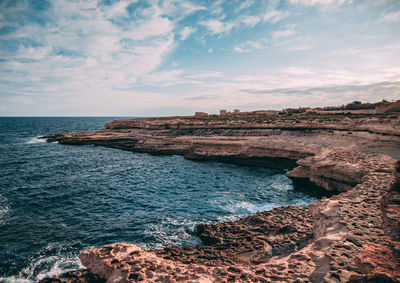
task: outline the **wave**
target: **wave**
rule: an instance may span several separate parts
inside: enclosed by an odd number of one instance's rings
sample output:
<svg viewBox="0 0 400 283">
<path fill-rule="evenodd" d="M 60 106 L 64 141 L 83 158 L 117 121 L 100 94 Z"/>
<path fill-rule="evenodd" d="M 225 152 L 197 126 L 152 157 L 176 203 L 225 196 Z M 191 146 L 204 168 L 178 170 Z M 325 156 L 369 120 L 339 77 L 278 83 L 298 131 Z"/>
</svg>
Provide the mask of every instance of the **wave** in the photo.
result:
<svg viewBox="0 0 400 283">
<path fill-rule="evenodd" d="M 0 223 L 1 225 L 4 221 L 5 216 L 7 215 L 10 210 L 10 206 L 7 199 L 4 196 L 0 195 Z"/>
<path fill-rule="evenodd" d="M 34 144 L 47 142 L 47 140 L 43 138 L 44 139 L 40 138 L 42 136 L 38 136 L 36 137 L 35 137 L 26 142 L 28 144 Z"/>
<path fill-rule="evenodd" d="M 200 241 L 198 237 L 194 236 L 195 227 L 200 223 L 203 223 L 203 221 L 198 222 L 190 219 L 174 219 L 169 217 L 165 217 L 158 222 L 157 223 L 147 224 L 144 233 L 144 235 L 154 238 L 154 243 L 146 243 L 138 244 L 140 247 L 146 250 L 151 249 L 159 249 L 168 246 L 179 245 L 177 246 L 193 245 L 200 244 Z"/>
<path fill-rule="evenodd" d="M 18 278 L 14 276 L 9 276 L 11 277 L 0 277 L 0 282 L 3 283 L 31 283 L 35 282 L 34 280 L 24 279 Z"/>
<path fill-rule="evenodd" d="M 27 267 L 22 270 L 17 276 L 0 277 L 0 282 L 5 283 L 30 283 L 37 282 L 45 278 L 57 276 L 72 270 L 82 269 L 84 267 L 77 256 L 71 257 L 49 256 L 51 257 L 47 257 L 41 258 L 32 263 Z"/>
</svg>

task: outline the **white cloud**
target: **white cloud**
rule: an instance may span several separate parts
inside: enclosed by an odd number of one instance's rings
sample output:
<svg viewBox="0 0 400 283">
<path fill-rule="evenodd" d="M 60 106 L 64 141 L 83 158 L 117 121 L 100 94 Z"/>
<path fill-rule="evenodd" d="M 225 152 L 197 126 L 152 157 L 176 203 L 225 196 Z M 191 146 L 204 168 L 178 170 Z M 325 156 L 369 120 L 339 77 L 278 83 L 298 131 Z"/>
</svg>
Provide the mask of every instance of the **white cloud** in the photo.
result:
<svg viewBox="0 0 400 283">
<path fill-rule="evenodd" d="M 284 38 L 290 37 L 294 32 L 294 25 L 289 25 L 291 26 L 287 26 L 286 29 L 276 31 L 272 33 L 272 38 L 275 40 L 279 39 Z"/>
<path fill-rule="evenodd" d="M 246 44 L 248 44 L 248 45 L 253 47 L 257 49 L 262 48 L 262 46 L 261 42 L 253 41 L 247 41 Z"/>
<path fill-rule="evenodd" d="M 288 67 L 280 69 L 281 72 L 286 74 L 297 75 L 311 75 L 314 73 L 310 71 L 310 70 L 306 68 L 296 67 L 290 66 L 292 67 Z"/>
<path fill-rule="evenodd" d="M 224 22 L 214 19 L 209 19 L 211 20 L 201 21 L 200 24 L 208 28 L 211 32 L 212 34 L 216 34 L 229 33 L 232 29 L 234 26 L 234 24 L 229 22 Z"/>
<path fill-rule="evenodd" d="M 398 98 L 400 94 L 400 81 L 396 82 L 384 82 L 365 84 L 324 85 L 317 79 L 314 87 L 304 86 L 293 84 L 284 84 L 284 78 L 275 77 L 276 81 L 272 84 L 274 77 L 267 77 L 242 76 L 233 81 L 229 81 L 219 82 L 209 85 L 209 89 L 205 92 L 208 95 L 193 94 L 187 99 L 191 100 L 195 98 L 198 108 L 207 109 L 207 107 L 216 111 L 222 107 L 233 108 L 239 108 L 243 110 L 268 109 L 280 109 L 288 107 L 311 106 L 317 106 L 340 105 L 355 100 L 369 101 L 371 102 L 383 99 L 393 100 Z"/>
<path fill-rule="evenodd" d="M 255 15 L 246 15 L 241 17 L 238 24 L 243 24 L 246 26 L 251 28 L 255 26 L 260 23 L 271 22 L 271 23 L 275 23 L 289 16 L 289 12 L 286 11 L 284 12 L 276 10 L 269 10 L 263 14 Z"/>
<path fill-rule="evenodd" d="M 202 72 L 198 72 L 195 74 L 186 76 L 189 78 L 198 79 L 215 78 L 220 78 L 224 77 L 223 73 L 216 71 L 200 71 Z"/>
<path fill-rule="evenodd" d="M 244 50 L 240 47 L 236 46 L 234 49 L 234 51 L 241 53 L 249 52 L 246 50 Z"/>
<path fill-rule="evenodd" d="M 190 2 L 186 1 L 176 0 L 177 2 L 181 4 L 182 9 L 184 9 L 185 16 L 195 12 L 198 11 L 202 10 L 206 10 L 206 8 L 202 6 L 195 5 Z"/>
<path fill-rule="evenodd" d="M 235 78 L 233 78 L 233 81 L 240 81 L 238 82 L 247 81 L 258 81 L 259 79 L 259 77 L 246 75 L 243 75 L 239 76 Z"/>
<path fill-rule="evenodd" d="M 196 30 L 197 29 L 193 28 L 187 26 L 183 28 L 180 33 L 180 39 L 182 40 L 186 40 L 190 35 L 196 31 Z"/>
<path fill-rule="evenodd" d="M 241 21 L 243 24 L 249 27 L 253 27 L 258 24 L 261 20 L 261 18 L 257 16 L 244 16 Z"/>
<path fill-rule="evenodd" d="M 167 86 L 176 84 L 184 82 L 182 81 L 181 75 L 183 74 L 183 70 L 179 69 L 175 69 L 177 70 L 161 71 L 152 73 L 145 75 L 141 77 L 141 81 L 145 84 L 154 85 L 160 85 Z"/>
<path fill-rule="evenodd" d="M 289 16 L 289 12 L 288 11 L 284 11 L 273 10 L 266 12 L 262 17 L 264 22 L 271 21 L 269 22 L 275 23 Z"/>
<path fill-rule="evenodd" d="M 382 16 L 381 21 L 389 23 L 393 23 L 400 22 L 400 11 L 395 11 L 397 12 L 391 12 Z"/>
<path fill-rule="evenodd" d="M 238 8 L 238 11 L 249 8 L 250 7 L 254 4 L 254 0 L 244 0 L 244 2 L 243 0 Z"/>
<path fill-rule="evenodd" d="M 286 48 L 286 50 L 293 51 L 303 51 L 312 49 L 312 46 L 308 45 L 293 45 L 295 46 L 290 46 Z"/>
<path fill-rule="evenodd" d="M 170 34 L 174 28 L 174 24 L 167 18 L 160 17 L 156 17 L 149 20 L 143 20 L 136 23 L 132 23 L 129 31 L 125 32 L 123 35 L 130 39 L 137 40 L 142 40 L 151 37 L 161 36 Z"/>
<path fill-rule="evenodd" d="M 200 24 L 208 28 L 212 34 L 221 34 L 225 33 L 228 34 L 233 28 L 237 28 L 241 26 L 252 28 L 258 24 L 268 22 L 275 23 L 289 16 L 289 12 L 286 11 L 284 12 L 276 10 L 268 10 L 267 12 L 259 14 L 251 15 L 244 15 L 239 17 L 235 20 L 226 22 L 216 19 L 210 19 L 205 21 L 201 21 Z"/>
<path fill-rule="evenodd" d="M 111 6 L 104 9 L 105 15 L 106 16 L 110 18 L 117 17 L 127 16 L 127 12 L 126 8 L 130 5 L 129 4 L 139 1 L 137 0 L 133 1 L 125 1 L 117 2 L 112 5 Z"/>
<path fill-rule="evenodd" d="M 221 0 L 216 0 L 218 1 L 214 1 L 211 6 L 209 10 L 211 14 L 216 15 L 222 15 L 222 16 L 223 17 L 225 16 L 223 15 L 222 14 L 223 12 L 222 3 L 224 2 Z"/>
<path fill-rule="evenodd" d="M 240 53 L 245 53 L 250 52 L 254 50 L 260 49 L 267 48 L 267 40 L 265 39 L 261 39 L 258 41 L 247 41 L 237 46 L 235 46 L 233 50 Z"/>
<path fill-rule="evenodd" d="M 309 6 L 318 4 L 323 5 L 334 4 L 338 4 L 340 5 L 346 3 L 352 3 L 353 0 L 290 0 L 291 3 L 296 4 L 300 4 L 307 5 Z"/>
<path fill-rule="evenodd" d="M 11 97 L 10 100 L 18 103 L 27 104 L 33 104 L 34 102 L 32 98 L 23 96 L 13 96 L 15 97 Z"/>
<path fill-rule="evenodd" d="M 202 6 L 196 5 L 189 1 L 179 0 L 165 0 L 163 1 L 162 1 L 160 9 L 162 10 L 163 14 L 168 15 L 166 16 L 172 17 L 177 21 L 179 21 L 191 14 L 197 12 L 197 11 L 206 10 L 206 8 Z"/>
<path fill-rule="evenodd" d="M 86 6 L 72 1 L 53 1 L 50 9 L 46 14 L 48 21 L 48 25 L 39 25 L 35 24 L 20 26 L 12 36 L 16 39 L 36 43 L 29 46 L 22 45 L 15 51 L 0 50 L 0 58 L 6 59 L 2 66 L 2 70 L 12 70 L 12 73 L 2 73 L 3 77 L 8 79 L 10 83 L 18 84 L 18 92 L 30 94 L 36 92 L 45 95 L 54 91 L 73 93 L 80 93 L 91 92 L 91 87 L 118 88 L 131 88 L 139 78 L 155 71 L 162 63 L 167 54 L 171 52 L 175 46 L 173 31 L 175 27 L 174 23 L 163 16 L 158 6 L 149 7 L 144 13 L 149 13 L 148 17 L 133 22 L 129 27 L 117 25 L 107 19 L 112 16 L 126 16 L 126 7 L 131 1 L 126 1 L 107 7 L 94 5 L 94 2 L 85 2 Z M 28 5 L 20 9 L 29 9 Z M 27 62 L 20 63 L 21 59 Z"/>
<path fill-rule="evenodd" d="M 366 99 L 399 97 L 400 82 L 400 43 L 396 41 L 394 26 L 385 24 L 398 22 L 400 15 L 395 11 L 381 15 L 381 9 L 376 9 L 374 24 L 379 25 L 369 33 L 362 30 L 349 41 L 344 37 L 339 46 L 333 40 L 329 46 L 319 43 L 327 38 L 320 35 L 315 26 L 307 27 L 321 10 L 335 10 L 339 17 L 340 7 L 327 6 L 323 9 L 316 10 L 312 7 L 303 7 L 300 14 L 289 6 L 294 18 L 289 18 L 289 12 L 282 10 L 277 1 L 270 1 L 266 4 L 256 1 L 215 1 L 205 7 L 188 0 L 153 0 L 147 5 L 135 5 L 135 10 L 128 9 L 130 4 L 140 0 L 124 0 L 108 6 L 96 1 L 81 2 L 65 0 L 51 1 L 49 11 L 41 11 L 37 16 L 45 20 L 38 22 L 30 19 L 32 12 L 30 1 L 17 1 L 11 9 L 0 2 L 0 26 L 12 32 L 2 34 L 2 39 L 8 44 L 0 49 L 0 90 L 0 103 L 3 109 L 13 109 L 23 114 L 31 109 L 44 115 L 49 107 L 65 114 L 134 114 L 135 110 L 150 113 L 156 109 L 175 109 L 164 114 L 184 113 L 188 108 L 220 109 L 220 105 L 254 109 L 270 105 L 286 107 L 292 104 L 340 103 L 360 97 Z M 352 2 L 343 0 L 292 0 L 292 4 L 317 5 L 342 4 Z M 175 54 L 179 43 L 185 48 L 190 44 L 189 49 L 194 55 L 185 53 Z M 325 17 L 323 21 L 327 31 L 336 28 Z M 221 50 L 239 52 L 230 57 L 222 56 Z M 227 37 L 222 40 L 206 37 L 207 33 Z M 247 56 L 242 53 L 257 50 L 259 57 Z M 247 30 L 263 24 L 257 35 Z M 347 8 L 361 12 L 359 2 Z M 186 98 L 197 101 L 188 106 Z M 382 30 L 382 36 L 375 34 L 375 30 Z M 297 51 L 294 59 L 289 51 Z M 349 27 L 348 22 L 343 22 L 343 28 Z M 363 4 L 363 9 L 373 9 Z M 313 48 L 313 52 L 301 52 Z M 208 66 L 203 72 L 200 66 Z"/>
</svg>

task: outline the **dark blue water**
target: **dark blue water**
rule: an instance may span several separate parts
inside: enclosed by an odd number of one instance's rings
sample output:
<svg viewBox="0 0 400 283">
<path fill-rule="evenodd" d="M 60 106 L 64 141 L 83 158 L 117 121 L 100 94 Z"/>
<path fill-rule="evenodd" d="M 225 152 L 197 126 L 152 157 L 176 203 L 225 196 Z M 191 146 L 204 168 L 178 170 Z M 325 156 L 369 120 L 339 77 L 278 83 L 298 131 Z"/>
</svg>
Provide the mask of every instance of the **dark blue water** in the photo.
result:
<svg viewBox="0 0 400 283">
<path fill-rule="evenodd" d="M 293 190 L 291 182 L 281 171 L 262 168 L 247 167 L 211 162 L 192 162 L 178 156 L 155 156 L 93 146 L 71 146 L 42 142 L 35 137 L 52 133 L 101 129 L 105 123 L 117 118 L 0 118 L 0 281 L 33 281 L 71 269 L 81 267 L 77 255 L 84 249 L 122 241 L 134 243 L 146 249 L 160 248 L 169 245 L 181 245 L 198 243 L 198 239 L 192 234 L 197 223 L 225 221 L 283 205 L 302 205 L 310 203 L 315 199 Z"/>
</svg>

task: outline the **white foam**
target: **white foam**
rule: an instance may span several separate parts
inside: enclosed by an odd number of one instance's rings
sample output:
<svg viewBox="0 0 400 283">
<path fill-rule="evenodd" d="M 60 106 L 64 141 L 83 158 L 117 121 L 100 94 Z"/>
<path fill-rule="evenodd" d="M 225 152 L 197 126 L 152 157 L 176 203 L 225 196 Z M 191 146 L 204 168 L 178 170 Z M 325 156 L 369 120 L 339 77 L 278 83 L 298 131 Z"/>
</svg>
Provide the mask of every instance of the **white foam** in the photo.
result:
<svg viewBox="0 0 400 283">
<path fill-rule="evenodd" d="M 7 199 L 4 196 L 0 195 L 0 223 L 3 223 L 4 221 L 5 216 L 7 215 L 10 210 L 10 206 Z"/>
<path fill-rule="evenodd" d="M 28 144 L 34 144 L 47 142 L 47 140 L 45 139 L 41 139 L 40 136 L 36 136 L 38 137 L 35 137 L 26 142 Z"/>
<path fill-rule="evenodd" d="M 268 211 L 278 206 L 271 203 L 263 203 L 261 204 L 253 204 L 250 208 L 249 206 L 248 211 L 252 214 L 256 213 L 257 212 L 264 211 Z"/>
<path fill-rule="evenodd" d="M 191 244 L 194 245 L 200 243 L 198 238 L 193 236 L 189 231 L 192 230 L 194 231 L 196 225 L 203 222 L 199 222 L 188 219 L 174 219 L 169 217 L 165 217 L 165 218 L 156 223 L 146 225 L 145 232 L 143 233 L 156 238 L 155 243 L 148 244 L 144 243 L 142 244 L 138 244 L 141 248 L 146 249 L 155 249 L 162 248 L 166 246 L 176 245 L 180 245 L 184 244 L 187 245 Z M 171 225 L 176 227 L 167 227 Z"/>
<path fill-rule="evenodd" d="M 36 282 L 48 277 L 52 277 L 57 276 L 72 270 L 82 269 L 84 267 L 77 256 L 68 258 L 64 258 L 59 256 L 51 256 L 38 259 L 37 261 L 33 262 L 27 267 L 20 272 L 18 276 L 0 277 L 0 282 L 9 283 L 29 283 Z M 42 266 L 46 266 L 45 270 Z"/>
<path fill-rule="evenodd" d="M 76 258 L 58 259 L 53 263 L 53 264 L 49 270 L 40 272 L 36 277 L 37 281 L 41 280 L 47 277 L 50 277 L 57 276 L 63 273 L 73 270 L 81 269 L 84 268 L 77 256 Z"/>
<path fill-rule="evenodd" d="M 24 279 L 18 278 L 14 276 L 9 276 L 11 277 L 0 277 L 0 282 L 3 283 L 30 283 L 35 282 L 34 280 Z"/>
</svg>

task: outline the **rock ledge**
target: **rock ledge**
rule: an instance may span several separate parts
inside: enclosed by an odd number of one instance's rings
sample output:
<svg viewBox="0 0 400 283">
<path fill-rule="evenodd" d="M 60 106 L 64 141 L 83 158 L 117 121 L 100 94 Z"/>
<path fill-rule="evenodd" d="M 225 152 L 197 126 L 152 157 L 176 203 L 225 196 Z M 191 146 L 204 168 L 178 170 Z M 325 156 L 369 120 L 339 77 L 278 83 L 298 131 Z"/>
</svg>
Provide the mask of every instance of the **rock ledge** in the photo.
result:
<svg viewBox="0 0 400 283">
<path fill-rule="evenodd" d="M 215 125 L 208 127 L 201 125 L 180 125 L 170 122 L 130 120 L 124 124 L 120 121 L 108 124 L 106 130 L 82 133 L 71 133 L 47 136 L 48 140 L 68 144 L 93 144 L 140 152 L 159 154 L 181 154 L 188 158 L 199 160 L 216 160 L 235 163 L 288 168 L 293 169 L 286 174 L 297 183 L 310 181 L 317 186 L 333 192 L 333 196 L 323 198 L 308 206 L 288 206 L 258 213 L 235 221 L 216 224 L 203 224 L 198 226 L 197 233 L 204 244 L 199 246 L 169 247 L 160 250 L 144 251 L 132 244 L 120 243 L 82 252 L 79 257 L 90 272 L 98 277 L 93 282 L 104 280 L 108 282 L 345 282 L 400 282 L 400 183 L 399 179 L 400 163 L 388 155 L 376 154 L 379 146 L 394 154 L 398 153 L 399 133 L 396 127 L 389 130 L 366 124 L 355 127 L 356 131 L 351 130 L 351 126 L 319 125 L 305 133 L 305 124 L 293 128 L 274 126 L 249 129 L 249 126 Z M 43 282 L 76 282 L 71 279 L 53 278 Z M 82 276 L 79 282 L 90 282 Z"/>
</svg>

